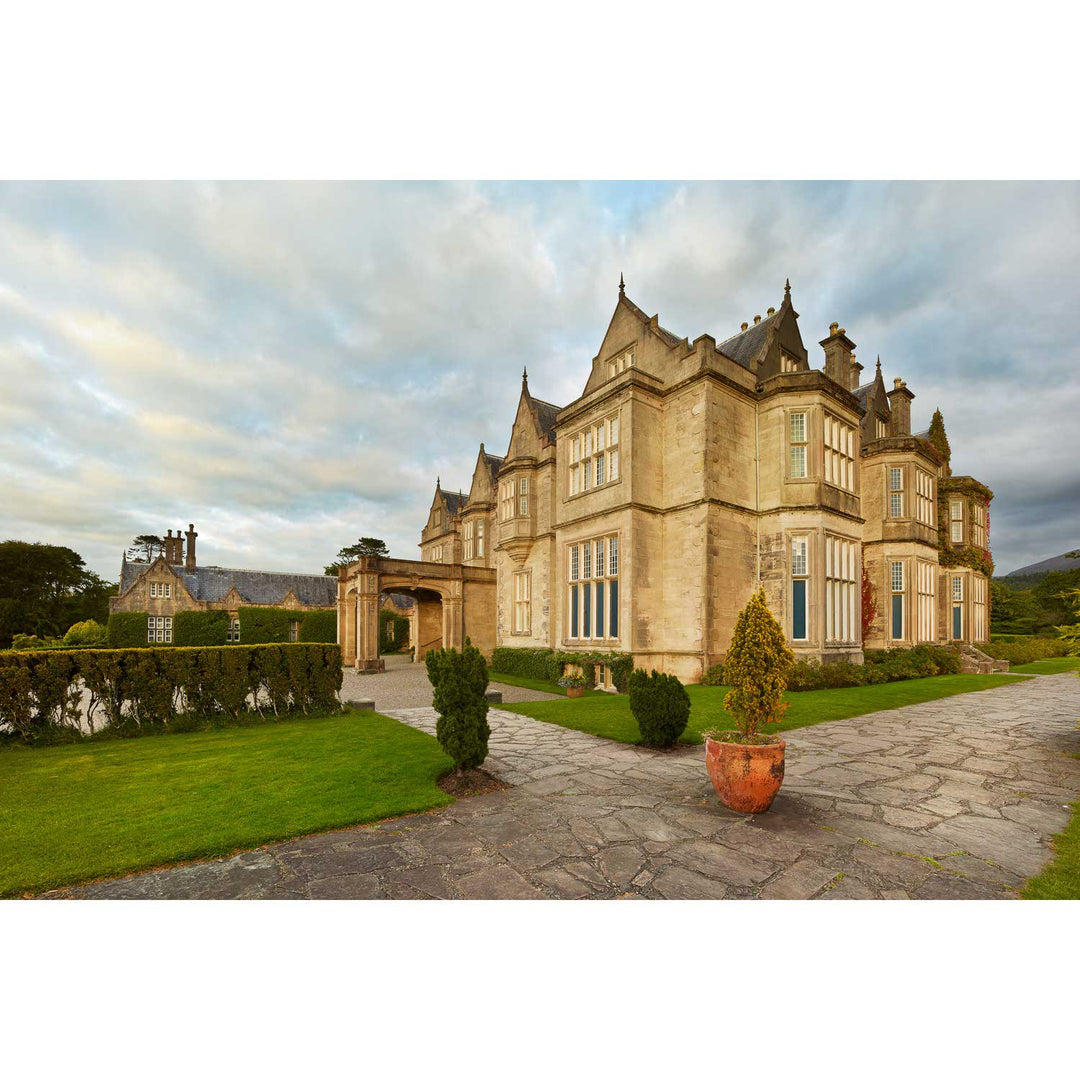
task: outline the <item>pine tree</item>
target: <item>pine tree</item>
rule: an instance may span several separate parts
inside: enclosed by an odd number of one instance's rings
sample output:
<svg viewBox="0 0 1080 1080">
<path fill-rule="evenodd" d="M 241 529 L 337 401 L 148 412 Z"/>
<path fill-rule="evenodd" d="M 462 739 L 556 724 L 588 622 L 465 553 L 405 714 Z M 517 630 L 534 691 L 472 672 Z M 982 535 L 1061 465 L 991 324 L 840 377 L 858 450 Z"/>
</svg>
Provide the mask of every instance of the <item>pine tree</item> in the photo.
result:
<svg viewBox="0 0 1080 1080">
<path fill-rule="evenodd" d="M 725 697 L 724 707 L 734 715 L 737 726 L 746 741 L 755 741 L 760 726 L 780 721 L 787 705 L 781 701 L 793 663 L 795 657 L 787 644 L 783 629 L 768 609 L 763 588 L 759 587 L 738 616 L 731 643 L 724 664 L 724 677 L 731 689 Z"/>
<path fill-rule="evenodd" d="M 951 451 L 940 409 L 936 409 L 930 423 L 928 433 L 928 440 L 944 459 L 946 475 L 951 475 Z"/>
<path fill-rule="evenodd" d="M 466 638 L 464 647 L 460 653 L 454 648 L 428 651 L 425 659 L 429 679 L 434 688 L 433 705 L 439 715 L 436 727 L 436 736 L 443 749 L 453 760 L 458 772 L 477 767 L 487 758 L 490 729 L 487 720 L 488 704 L 485 694 L 488 683 L 487 665 L 480 651 Z"/>
</svg>

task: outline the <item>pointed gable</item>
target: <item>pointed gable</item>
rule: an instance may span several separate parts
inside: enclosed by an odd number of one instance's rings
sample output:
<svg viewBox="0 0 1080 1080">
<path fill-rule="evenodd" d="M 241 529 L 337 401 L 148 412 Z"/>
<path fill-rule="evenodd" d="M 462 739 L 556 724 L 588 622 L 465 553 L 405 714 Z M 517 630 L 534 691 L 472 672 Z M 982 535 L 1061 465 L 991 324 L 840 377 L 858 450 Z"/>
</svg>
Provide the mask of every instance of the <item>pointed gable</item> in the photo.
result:
<svg viewBox="0 0 1080 1080">
<path fill-rule="evenodd" d="M 797 324 L 798 317 L 791 300 L 790 282 L 786 282 L 784 298 L 779 309 L 770 308 L 766 316 L 753 324 L 744 324 L 740 332 L 717 345 L 718 350 L 741 366 L 754 373 L 762 380 L 783 372 L 809 370 L 809 358 Z"/>
<path fill-rule="evenodd" d="M 520 457 L 536 457 L 541 449 L 555 441 L 555 425 L 557 416 L 563 407 L 532 397 L 528 387 L 527 370 L 523 374 L 521 394 L 511 433 L 510 442 L 505 461 Z"/>
<path fill-rule="evenodd" d="M 496 498 L 496 477 L 506 458 L 487 453 L 483 443 L 481 443 L 472 479 L 466 504 L 467 509 L 477 505 L 494 503 Z"/>
</svg>

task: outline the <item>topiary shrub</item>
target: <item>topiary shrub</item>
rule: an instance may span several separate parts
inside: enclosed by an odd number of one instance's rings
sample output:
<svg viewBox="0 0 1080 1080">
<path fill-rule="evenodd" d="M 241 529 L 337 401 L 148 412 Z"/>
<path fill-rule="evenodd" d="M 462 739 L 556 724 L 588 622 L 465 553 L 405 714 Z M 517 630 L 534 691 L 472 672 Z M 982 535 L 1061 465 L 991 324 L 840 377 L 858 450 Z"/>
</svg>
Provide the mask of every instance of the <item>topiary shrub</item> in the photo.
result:
<svg viewBox="0 0 1080 1080">
<path fill-rule="evenodd" d="M 724 662 L 726 679 L 732 689 L 725 695 L 724 706 L 734 717 L 742 741 L 749 743 L 768 741 L 758 734 L 761 726 L 780 721 L 786 708 L 782 698 L 795 660 L 781 627 L 768 608 L 763 587 L 759 587 L 737 618 L 731 643 Z"/>
<path fill-rule="evenodd" d="M 668 747 L 675 744 L 686 728 L 690 712 L 690 699 L 684 687 L 674 675 L 654 672 L 647 674 L 643 669 L 637 669 L 630 675 L 628 683 L 630 710 L 638 725 L 642 743 L 657 747 Z"/>
<path fill-rule="evenodd" d="M 147 626 L 148 612 L 115 612 L 109 615 L 106 632 L 107 644 L 109 649 L 147 647 Z"/>
<path fill-rule="evenodd" d="M 428 651 L 425 658 L 428 676 L 434 688 L 433 704 L 439 716 L 435 735 L 443 749 L 452 759 L 458 772 L 477 767 L 487 758 L 490 729 L 487 720 L 488 704 L 485 695 L 488 683 L 487 665 L 480 651 L 467 638 L 460 654 L 455 648 Z"/>
</svg>

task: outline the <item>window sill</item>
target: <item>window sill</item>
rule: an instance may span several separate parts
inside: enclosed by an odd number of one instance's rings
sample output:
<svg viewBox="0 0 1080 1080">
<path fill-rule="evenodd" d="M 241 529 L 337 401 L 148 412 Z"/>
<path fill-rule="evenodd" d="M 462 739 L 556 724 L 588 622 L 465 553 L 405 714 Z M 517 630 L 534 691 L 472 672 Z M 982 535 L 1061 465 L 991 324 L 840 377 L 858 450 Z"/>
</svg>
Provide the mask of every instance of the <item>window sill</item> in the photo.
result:
<svg viewBox="0 0 1080 1080">
<path fill-rule="evenodd" d="M 563 503 L 572 502 L 599 491 L 607 490 L 619 486 L 623 481 L 623 477 L 621 476 L 614 480 L 608 481 L 598 486 L 591 487 L 587 490 L 570 495 L 564 496 Z"/>
</svg>

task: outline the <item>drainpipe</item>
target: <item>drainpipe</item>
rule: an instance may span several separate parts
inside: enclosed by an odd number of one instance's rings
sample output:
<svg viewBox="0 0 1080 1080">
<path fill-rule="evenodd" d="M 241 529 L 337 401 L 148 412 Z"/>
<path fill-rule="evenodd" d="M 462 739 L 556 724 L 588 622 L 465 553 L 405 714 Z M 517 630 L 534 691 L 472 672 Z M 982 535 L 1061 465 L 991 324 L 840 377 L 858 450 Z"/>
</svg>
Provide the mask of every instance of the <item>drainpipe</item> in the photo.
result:
<svg viewBox="0 0 1080 1080">
<path fill-rule="evenodd" d="M 760 463 L 759 430 L 759 402 L 755 402 L 755 508 L 756 530 L 756 585 L 760 587 L 761 581 L 760 550 L 760 489 L 759 485 Z"/>
</svg>

